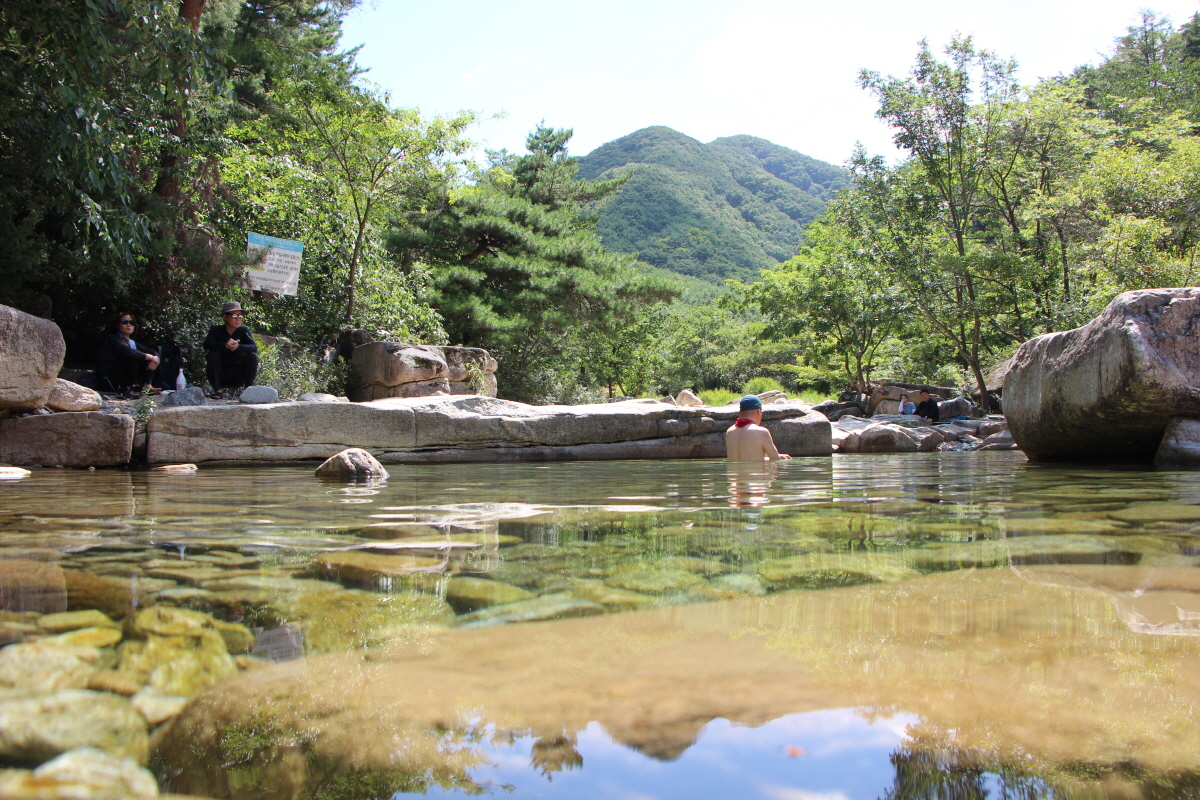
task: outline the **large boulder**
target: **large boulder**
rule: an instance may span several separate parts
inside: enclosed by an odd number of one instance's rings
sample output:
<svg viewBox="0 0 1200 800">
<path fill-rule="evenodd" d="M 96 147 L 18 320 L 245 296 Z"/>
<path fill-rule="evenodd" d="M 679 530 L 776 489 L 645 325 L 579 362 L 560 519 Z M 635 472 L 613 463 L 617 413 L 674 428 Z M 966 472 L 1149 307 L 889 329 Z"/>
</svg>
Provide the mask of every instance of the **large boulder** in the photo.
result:
<svg viewBox="0 0 1200 800">
<path fill-rule="evenodd" d="M 0 305 L 0 409 L 31 409 L 45 406 L 56 380 L 65 355 L 65 341 L 57 325 L 51 321 L 22 312 L 7 306 Z"/>
<path fill-rule="evenodd" d="M 1014 440 L 1031 460 L 1152 460 L 1172 416 L 1200 417 L 1200 350 L 1196 345 L 1200 322 L 1200 288 L 1171 288 L 1133 291 L 1118 295 L 1100 315 L 1081 328 L 1041 336 L 1024 343 L 1013 358 L 1005 382 L 1004 408 Z"/>
<path fill-rule="evenodd" d="M 355 404 L 302 403 L 216 406 L 162 409 L 151 417 L 148 430 L 148 460 L 152 463 L 192 463 L 233 460 L 271 461 L 327 458 L 348 447 L 362 447 L 384 463 L 427 461 L 576 460 L 639 458 L 717 458 L 725 456 L 724 433 L 739 413 L 734 405 L 719 409 L 682 407 L 660 403 L 625 402 L 575 406 L 534 406 L 482 396 L 395 398 Z M 831 451 L 829 420 L 797 402 L 764 408 L 764 421 L 781 451 L 794 455 L 828 455 Z"/>
<path fill-rule="evenodd" d="M 121 465 L 130 462 L 134 435 L 134 420 L 131 416 L 106 414 L 101 412 L 82 412 L 0 419 L 0 462 L 22 466 L 34 465 L 76 467 Z"/>
<path fill-rule="evenodd" d="M 382 342 L 371 342 L 353 349 L 352 363 L 359 380 L 359 388 L 354 399 L 360 402 L 395 397 L 423 397 L 441 394 L 472 394 L 495 396 L 497 389 L 495 377 L 496 361 L 484 350 L 477 348 L 443 347 Z"/>
</svg>

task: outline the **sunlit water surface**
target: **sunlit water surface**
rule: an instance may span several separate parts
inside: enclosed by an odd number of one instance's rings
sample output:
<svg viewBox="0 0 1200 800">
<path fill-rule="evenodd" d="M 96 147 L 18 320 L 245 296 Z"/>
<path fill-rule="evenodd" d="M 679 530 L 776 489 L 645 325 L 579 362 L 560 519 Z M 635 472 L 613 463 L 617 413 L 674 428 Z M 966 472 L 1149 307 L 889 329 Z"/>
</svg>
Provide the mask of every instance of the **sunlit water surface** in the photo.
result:
<svg viewBox="0 0 1200 800">
<path fill-rule="evenodd" d="M 797 459 L 763 472 L 709 461 L 397 466 L 382 484 L 329 484 L 302 467 L 202 469 L 194 473 L 41 470 L 0 487 L 0 559 L 25 559 L 40 548 L 60 551 L 62 566 L 125 586 L 139 609 L 161 604 L 198 610 L 254 629 L 256 660 L 283 663 L 250 671 L 229 684 L 246 709 L 290 706 L 296 718 L 255 729 L 283 739 L 309 723 L 305 701 L 359 679 L 371 690 L 330 701 L 352 721 L 360 710 L 374 721 L 310 734 L 306 779 L 279 796 L 366 798 L 415 791 L 437 795 L 479 791 L 518 797 L 625 798 L 758 797 L 779 800 L 893 797 L 1193 796 L 1200 785 L 1199 687 L 1200 473 L 1030 465 L 1012 452 Z M 191 765 L 167 755 L 159 777 L 174 791 L 248 798 L 284 779 L 260 763 L 283 758 L 276 740 L 231 760 L 227 736 L 214 762 L 189 742 Z M 395 723 L 383 706 L 434 739 L 425 763 L 374 752 Z M 347 651 L 366 652 L 346 679 Z"/>
</svg>

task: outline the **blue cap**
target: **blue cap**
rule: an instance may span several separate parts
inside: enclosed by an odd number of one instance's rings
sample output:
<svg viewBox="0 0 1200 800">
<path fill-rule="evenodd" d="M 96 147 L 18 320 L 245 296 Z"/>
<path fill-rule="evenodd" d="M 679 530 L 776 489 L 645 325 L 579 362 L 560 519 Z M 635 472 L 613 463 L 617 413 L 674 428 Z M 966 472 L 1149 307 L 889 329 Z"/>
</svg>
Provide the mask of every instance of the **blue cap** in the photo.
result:
<svg viewBox="0 0 1200 800">
<path fill-rule="evenodd" d="M 763 407 L 761 399 L 754 395 L 746 395 L 741 398 L 740 403 L 740 411 L 755 410 L 761 410 Z"/>
</svg>

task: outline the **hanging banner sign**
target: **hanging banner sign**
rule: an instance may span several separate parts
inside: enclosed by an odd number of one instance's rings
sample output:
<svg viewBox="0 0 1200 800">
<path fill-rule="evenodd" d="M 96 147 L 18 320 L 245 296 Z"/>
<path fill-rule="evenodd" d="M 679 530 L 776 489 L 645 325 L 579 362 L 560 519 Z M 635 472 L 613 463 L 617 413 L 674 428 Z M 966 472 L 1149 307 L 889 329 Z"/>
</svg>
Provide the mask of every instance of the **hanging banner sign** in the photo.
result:
<svg viewBox="0 0 1200 800">
<path fill-rule="evenodd" d="M 250 232 L 248 236 L 247 253 L 248 258 L 256 260 L 257 264 L 248 270 L 248 288 L 265 290 L 281 295 L 297 295 L 303 248 L 303 244 L 298 241 L 288 240 Z"/>
</svg>

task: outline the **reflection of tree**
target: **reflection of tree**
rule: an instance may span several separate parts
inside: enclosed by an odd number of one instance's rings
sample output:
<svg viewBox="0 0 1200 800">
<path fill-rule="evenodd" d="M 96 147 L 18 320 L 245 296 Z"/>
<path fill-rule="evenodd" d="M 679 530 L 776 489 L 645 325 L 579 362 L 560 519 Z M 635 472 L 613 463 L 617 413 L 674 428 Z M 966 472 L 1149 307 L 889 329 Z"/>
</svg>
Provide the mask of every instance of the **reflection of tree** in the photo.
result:
<svg viewBox="0 0 1200 800">
<path fill-rule="evenodd" d="M 539 770 L 544 777 L 551 781 L 550 773 L 582 767 L 584 757 L 575 749 L 576 743 L 576 738 L 573 734 L 569 736 L 560 735 L 556 736 L 544 736 L 536 741 L 532 748 L 531 765 Z"/>
</svg>

